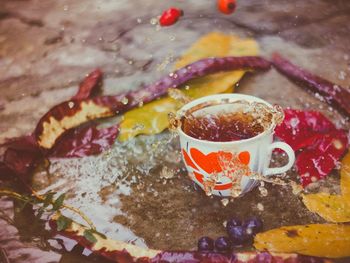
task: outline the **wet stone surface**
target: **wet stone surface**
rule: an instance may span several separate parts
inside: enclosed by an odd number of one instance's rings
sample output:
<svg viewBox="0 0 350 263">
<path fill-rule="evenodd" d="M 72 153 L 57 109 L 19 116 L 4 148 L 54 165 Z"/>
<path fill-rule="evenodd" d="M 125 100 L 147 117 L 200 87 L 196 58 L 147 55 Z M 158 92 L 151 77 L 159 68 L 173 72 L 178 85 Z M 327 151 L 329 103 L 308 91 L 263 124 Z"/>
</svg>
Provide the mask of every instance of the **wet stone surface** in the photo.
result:
<svg viewBox="0 0 350 263">
<path fill-rule="evenodd" d="M 135 89 L 143 84 L 151 82 L 170 71 L 171 62 L 164 69 L 158 66 L 166 60 L 173 61 L 198 38 L 208 32 L 217 31 L 236 34 L 242 37 L 254 37 L 259 43 L 262 55 L 269 57 L 273 52 L 278 51 L 296 63 L 340 85 L 348 86 L 350 79 L 350 30 L 349 25 L 350 3 L 346 1 L 302 1 L 252 0 L 240 1 L 236 12 L 231 16 L 220 15 L 216 10 L 214 1 L 158 1 L 152 0 L 142 1 L 80 1 L 2 0 L 0 11 L 0 142 L 7 138 L 29 133 L 34 127 L 39 118 L 52 106 L 72 96 L 77 91 L 77 85 L 84 75 L 98 66 L 105 72 L 103 94 L 114 94 L 123 90 Z M 322 222 L 320 218 L 306 210 L 297 196 L 293 195 L 290 188 L 267 185 L 268 195 L 263 197 L 257 189 L 224 206 L 219 198 L 205 196 L 201 190 L 196 189 L 188 178 L 180 160 L 178 141 L 167 133 L 153 137 L 140 137 L 127 143 L 116 143 L 111 150 L 99 156 L 80 159 L 62 160 L 52 160 L 48 174 L 44 169 L 37 171 L 34 180 L 35 188 L 44 192 L 50 189 L 68 194 L 67 202 L 85 212 L 96 223 L 98 230 L 110 237 L 157 249 L 194 249 L 198 238 L 206 234 L 214 238 L 224 234 L 223 222 L 234 216 L 245 218 L 256 214 L 264 220 L 266 229 L 286 225 Z M 51 239 L 40 223 L 29 220 L 30 211 L 16 212 L 12 201 L 6 198 L 0 198 L 0 246 L 12 262 L 103 262 L 97 258 L 80 256 L 82 251 L 76 248 L 73 253 L 66 253 L 57 240 Z M 336 112 L 274 71 L 259 74 L 246 74 L 236 91 L 257 96 L 285 107 L 289 106 L 302 109 L 316 109 L 322 111 L 341 127 L 349 128 L 349 123 Z M 160 28 L 150 22 L 172 4 L 184 9 L 185 15 L 174 27 Z M 337 192 L 338 178 L 336 172 L 324 185 Z M 291 171 L 288 175 L 295 179 L 295 172 Z M 74 245 L 68 244 L 66 248 L 70 250 Z"/>
</svg>

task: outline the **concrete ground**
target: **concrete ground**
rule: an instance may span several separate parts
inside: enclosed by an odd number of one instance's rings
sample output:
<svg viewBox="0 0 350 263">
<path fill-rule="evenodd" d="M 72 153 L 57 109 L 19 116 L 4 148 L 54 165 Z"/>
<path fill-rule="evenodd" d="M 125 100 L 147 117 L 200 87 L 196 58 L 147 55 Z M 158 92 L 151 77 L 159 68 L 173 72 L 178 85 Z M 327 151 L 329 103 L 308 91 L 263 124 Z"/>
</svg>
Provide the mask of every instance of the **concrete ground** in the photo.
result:
<svg viewBox="0 0 350 263">
<path fill-rule="evenodd" d="M 0 141 L 31 132 L 39 119 L 50 107 L 72 96 L 77 91 L 77 85 L 86 73 L 97 67 L 105 72 L 103 94 L 114 94 L 123 90 L 134 89 L 142 84 L 152 82 L 166 72 L 158 70 L 158 65 L 168 58 L 175 59 L 199 37 L 211 31 L 219 31 L 255 38 L 259 43 L 262 55 L 269 57 L 272 52 L 279 51 L 294 62 L 340 85 L 350 86 L 350 2 L 345 0 L 294 0 L 238 0 L 238 10 L 228 17 L 217 12 L 214 0 L 187 0 L 169 1 L 147 0 L 87 0 L 83 1 L 1 0 L 0 7 Z M 144 198 L 142 192 L 131 186 L 136 195 L 120 195 L 121 211 L 112 221 L 124 226 L 145 245 L 155 248 L 182 249 L 194 247 L 198 237 L 206 233 L 214 236 L 221 234 L 220 226 L 232 210 L 257 201 L 258 193 L 253 193 L 240 203 L 233 204 L 222 213 L 219 200 L 215 200 L 205 208 L 212 210 L 208 218 L 213 220 L 206 226 L 201 225 L 207 214 L 197 209 L 206 203 L 199 193 L 187 193 L 183 195 L 173 187 L 167 186 L 168 195 L 153 199 Z M 338 125 L 349 128 L 349 123 L 331 109 L 272 70 L 266 73 L 245 76 L 236 92 L 252 94 L 283 106 L 318 109 L 331 117 Z M 43 237 L 34 237 L 35 233 L 26 231 L 26 218 L 17 218 L 15 226 L 0 218 L 0 247 L 6 251 L 10 262 L 83 262 L 87 260 L 72 253 L 67 253 L 44 245 Z M 288 224 L 320 219 L 301 213 L 295 220 L 287 218 L 294 213 L 291 209 L 302 209 L 298 200 L 290 196 L 287 190 L 279 191 L 272 189 L 272 197 L 261 201 L 268 208 L 273 200 L 287 196 L 292 198 L 290 210 L 284 211 L 284 204 L 266 209 L 276 221 L 282 218 Z M 184 9 L 185 15 L 175 26 L 160 29 L 151 22 L 168 6 L 176 6 Z M 12 202 L 2 198 L 0 202 L 1 209 L 12 219 L 14 215 Z M 157 203 L 150 206 L 150 201 L 161 202 L 170 197 L 176 201 L 165 210 L 157 211 Z M 188 187 L 188 179 L 175 178 L 173 184 Z M 154 224 L 142 224 L 143 216 L 149 212 Z M 191 216 L 194 221 L 193 229 L 184 229 L 188 223 L 185 219 Z M 163 187 L 147 177 L 145 183 L 151 182 L 158 191 Z M 144 210 L 133 207 L 137 197 Z M 154 231 L 155 224 L 160 226 L 158 238 Z M 153 169 L 150 174 L 159 175 L 159 170 Z M 191 198 L 191 210 L 185 201 Z M 248 216 L 248 212 L 244 211 L 239 215 Z M 273 221 L 268 227 L 275 227 Z M 175 221 L 168 222 L 176 215 Z"/>
</svg>

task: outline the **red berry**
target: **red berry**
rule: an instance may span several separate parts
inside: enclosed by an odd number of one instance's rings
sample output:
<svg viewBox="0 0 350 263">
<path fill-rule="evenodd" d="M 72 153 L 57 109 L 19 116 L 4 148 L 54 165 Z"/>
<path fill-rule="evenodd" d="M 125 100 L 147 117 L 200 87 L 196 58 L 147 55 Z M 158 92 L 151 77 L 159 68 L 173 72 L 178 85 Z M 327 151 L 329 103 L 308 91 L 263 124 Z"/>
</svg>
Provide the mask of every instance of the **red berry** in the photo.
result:
<svg viewBox="0 0 350 263">
<path fill-rule="evenodd" d="M 179 9 L 172 7 L 165 11 L 164 11 L 159 20 L 159 24 L 162 26 L 169 26 L 174 24 L 178 21 L 179 17 L 183 15 L 183 11 L 180 9 Z"/>
<path fill-rule="evenodd" d="M 230 14 L 234 12 L 236 8 L 236 0 L 218 0 L 217 2 L 218 8 L 222 13 L 226 14 Z"/>
</svg>

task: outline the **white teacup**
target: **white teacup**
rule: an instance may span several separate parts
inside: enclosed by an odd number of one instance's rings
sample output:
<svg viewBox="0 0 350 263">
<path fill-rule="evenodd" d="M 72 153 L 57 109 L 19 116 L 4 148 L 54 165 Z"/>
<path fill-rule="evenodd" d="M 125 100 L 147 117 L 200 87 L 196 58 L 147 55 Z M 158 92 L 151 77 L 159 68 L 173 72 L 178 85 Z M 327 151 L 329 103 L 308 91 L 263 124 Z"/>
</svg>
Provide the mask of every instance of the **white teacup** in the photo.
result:
<svg viewBox="0 0 350 263">
<path fill-rule="evenodd" d="M 250 179 L 251 176 L 259 174 L 265 176 L 284 173 L 292 167 L 295 160 L 294 151 L 289 145 L 283 142 L 273 142 L 274 129 L 277 124 L 271 119 L 271 125 L 258 135 L 254 137 L 247 139 L 225 142 L 217 142 L 197 139 L 188 135 L 183 131 L 181 125 L 178 129 L 183 159 L 191 179 L 199 185 L 202 189 L 206 190 L 210 189 L 210 193 L 220 196 L 237 196 L 236 190 L 240 189 L 239 194 L 243 194 L 253 189 L 257 184 L 257 180 Z M 265 105 L 273 111 L 273 106 L 267 102 L 259 98 L 252 96 L 240 94 L 219 94 L 205 97 L 192 101 L 181 108 L 177 113 L 177 118 L 181 120 L 190 110 L 195 117 L 195 114 L 214 114 L 223 110 L 230 111 L 229 107 L 234 107 L 234 102 L 244 101 L 248 103 L 259 103 Z M 288 156 L 288 163 L 281 167 L 269 168 L 272 151 L 276 148 L 282 149 Z M 228 169 L 222 167 L 223 162 L 227 162 Z M 207 103 L 212 103 L 207 107 L 199 107 Z"/>
</svg>

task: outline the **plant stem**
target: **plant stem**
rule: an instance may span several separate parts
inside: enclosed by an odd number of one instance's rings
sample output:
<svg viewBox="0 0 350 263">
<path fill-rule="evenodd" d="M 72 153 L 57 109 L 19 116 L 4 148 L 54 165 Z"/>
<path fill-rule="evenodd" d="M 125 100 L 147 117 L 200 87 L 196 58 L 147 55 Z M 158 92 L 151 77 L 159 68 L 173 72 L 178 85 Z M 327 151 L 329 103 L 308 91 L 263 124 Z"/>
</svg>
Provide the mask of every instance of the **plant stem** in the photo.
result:
<svg viewBox="0 0 350 263">
<path fill-rule="evenodd" d="M 77 214 L 89 225 L 92 230 L 96 231 L 96 228 L 92 222 L 83 212 L 76 208 L 69 205 L 63 204 L 62 207 L 63 208 L 70 210 Z M 22 201 L 27 202 L 33 203 L 30 199 L 19 194 L 15 192 L 7 190 L 0 190 L 0 195 L 5 195 L 10 196 L 17 199 Z M 40 195 L 33 190 L 32 191 L 32 195 L 36 198 L 41 201 L 44 201 L 45 199 L 46 198 L 42 195 Z"/>
</svg>

